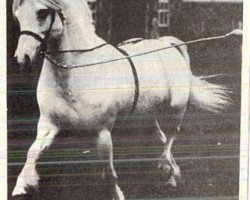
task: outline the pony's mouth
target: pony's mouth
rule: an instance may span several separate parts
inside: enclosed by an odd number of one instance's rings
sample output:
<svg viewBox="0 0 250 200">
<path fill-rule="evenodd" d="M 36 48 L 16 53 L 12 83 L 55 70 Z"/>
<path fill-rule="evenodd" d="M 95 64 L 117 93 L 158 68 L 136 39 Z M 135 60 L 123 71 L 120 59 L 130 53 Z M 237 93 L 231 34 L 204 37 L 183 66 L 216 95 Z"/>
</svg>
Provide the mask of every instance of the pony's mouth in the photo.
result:
<svg viewBox="0 0 250 200">
<path fill-rule="evenodd" d="M 16 65 L 17 69 L 21 71 L 26 70 L 30 71 L 32 68 L 32 66 L 30 58 L 27 54 L 24 56 L 24 60 L 22 61 L 18 61 L 18 57 L 14 57 L 13 63 L 15 67 Z"/>
<path fill-rule="evenodd" d="M 18 70 L 19 71 L 25 71 L 30 72 L 33 68 L 34 67 L 39 66 L 39 63 L 41 63 L 41 59 L 42 60 L 39 55 L 35 54 L 34 57 L 32 57 L 28 54 L 27 53 L 21 56 L 15 55 L 14 59 L 13 60 L 13 66 L 15 66 Z"/>
</svg>

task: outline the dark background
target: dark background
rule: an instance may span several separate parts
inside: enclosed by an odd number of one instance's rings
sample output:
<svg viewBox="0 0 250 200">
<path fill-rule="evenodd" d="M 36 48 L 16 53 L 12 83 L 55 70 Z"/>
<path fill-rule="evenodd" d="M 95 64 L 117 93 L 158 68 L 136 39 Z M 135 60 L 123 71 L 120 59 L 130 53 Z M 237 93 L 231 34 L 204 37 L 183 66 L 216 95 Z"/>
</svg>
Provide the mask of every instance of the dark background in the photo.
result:
<svg viewBox="0 0 250 200">
<path fill-rule="evenodd" d="M 116 128 L 114 135 L 114 156 L 116 160 L 115 166 L 118 173 L 120 185 L 128 199 L 153 199 L 171 197 L 175 199 L 197 197 L 212 197 L 219 199 L 238 199 L 240 118 L 240 108 L 241 36 L 232 36 L 222 40 L 189 45 L 188 49 L 191 59 L 191 70 L 196 75 L 207 75 L 221 73 L 226 74 L 226 76 L 214 78 L 208 81 L 229 86 L 234 92 L 231 97 L 235 104 L 223 113 L 217 115 L 194 110 L 190 107 L 183 122 L 182 131 L 173 148 L 173 153 L 182 170 L 182 178 L 177 189 L 171 189 L 165 185 L 166 177 L 157 171 L 157 159 L 161 153 L 161 145 L 155 136 L 151 134 L 149 130 L 143 130 L 146 120 L 137 120 L 136 125 L 142 127 L 140 131 L 128 127 Z M 51 164 L 41 164 L 37 166 L 42 177 L 41 186 L 38 194 L 24 197 L 24 199 L 109 199 L 108 189 L 101 180 L 99 165 L 95 149 L 95 138 L 92 134 L 87 135 L 76 130 L 68 129 L 62 131 L 52 148 L 44 154 L 40 162 L 47 161 Z M 8 31 L 8 121 L 9 195 L 13 188 L 17 177 L 23 165 L 18 163 L 24 163 L 27 151 L 36 135 L 36 126 L 39 113 L 35 93 L 41 67 L 39 64 L 29 72 L 29 70 L 19 71 L 12 60 L 19 33 L 18 27 L 13 20 L 11 12 L 12 1 L 8 0 Z M 161 35 L 170 34 L 186 41 L 202 37 L 213 36 L 227 33 L 237 27 L 238 22 L 242 20 L 242 4 L 215 4 L 183 3 L 173 8 L 171 19 L 171 28 L 167 30 L 161 30 Z M 144 22 L 145 1 L 140 0 L 116 1 L 111 10 L 114 16 L 112 23 L 113 31 L 108 41 L 115 44 L 132 37 L 145 37 Z M 105 26 L 97 23 L 97 32 L 106 39 Z M 68 162 L 73 161 L 81 162 L 74 164 L 63 164 L 64 161 Z M 84 154 L 83 150 L 91 150 L 90 154 Z M 130 159 L 138 159 L 134 163 Z"/>
</svg>

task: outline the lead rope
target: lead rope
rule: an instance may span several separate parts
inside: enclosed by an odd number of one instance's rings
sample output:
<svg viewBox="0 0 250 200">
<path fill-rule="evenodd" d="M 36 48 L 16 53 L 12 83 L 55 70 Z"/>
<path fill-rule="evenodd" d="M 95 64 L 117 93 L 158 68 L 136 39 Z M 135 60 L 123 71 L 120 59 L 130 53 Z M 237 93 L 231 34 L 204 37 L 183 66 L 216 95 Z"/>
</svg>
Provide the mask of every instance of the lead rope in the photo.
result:
<svg viewBox="0 0 250 200">
<path fill-rule="evenodd" d="M 237 29 L 235 30 L 234 30 L 229 33 L 223 35 L 211 37 L 203 38 L 198 39 L 176 44 L 162 48 L 145 52 L 132 55 L 125 56 L 118 58 L 113 59 L 105 61 L 91 63 L 79 65 L 63 64 L 57 61 L 51 57 L 49 53 L 45 52 L 43 52 L 45 58 L 53 64 L 59 68 L 65 69 L 67 70 L 71 70 L 75 68 L 85 67 L 103 64 L 109 63 L 136 57 L 153 53 L 164 50 L 181 46 L 191 44 L 200 42 L 216 40 L 223 39 L 232 35 L 238 35 L 243 34 L 240 32 L 242 31 Z M 84 51 L 82 50 L 72 50 L 72 52 L 79 51 Z M 64 51 L 59 51 L 55 53 L 64 53 Z M 100 47 L 105 45 L 109 43 L 106 43 L 104 44 L 97 47 Z M 70 52 L 70 50 L 67 50 L 67 52 Z M 92 49 L 97 49 L 95 48 L 94 48 Z"/>
</svg>

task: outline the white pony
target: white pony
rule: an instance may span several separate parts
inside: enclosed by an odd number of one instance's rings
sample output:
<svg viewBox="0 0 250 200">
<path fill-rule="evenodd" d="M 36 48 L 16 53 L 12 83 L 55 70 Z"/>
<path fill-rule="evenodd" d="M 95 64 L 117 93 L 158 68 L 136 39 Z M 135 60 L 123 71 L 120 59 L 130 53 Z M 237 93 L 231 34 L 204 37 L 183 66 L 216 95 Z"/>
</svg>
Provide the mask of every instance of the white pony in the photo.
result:
<svg viewBox="0 0 250 200">
<path fill-rule="evenodd" d="M 175 178 L 180 176 L 180 171 L 173 158 L 171 148 L 174 138 L 167 140 L 163 131 L 159 126 L 164 123 L 164 116 L 173 115 L 173 124 L 176 128 L 172 135 L 179 131 L 180 124 L 188 103 L 206 110 L 217 112 L 224 108 L 229 103 L 225 88 L 211 84 L 192 75 L 189 65 L 189 59 L 184 47 L 179 49 L 172 48 L 132 58 L 137 74 L 131 67 L 130 62 L 126 59 L 105 63 L 107 61 L 125 56 L 110 44 L 103 45 L 104 41 L 96 35 L 88 5 L 86 0 L 15 0 L 13 4 L 13 13 L 19 22 L 22 33 L 19 40 L 15 56 L 20 64 L 30 61 L 34 61 L 37 57 L 42 43 L 47 42 L 47 52 L 51 52 L 50 57 L 55 61 L 59 63 L 83 66 L 70 70 L 63 69 L 50 60 L 45 59 L 43 65 L 37 89 L 37 96 L 40 112 L 40 116 L 37 129 L 37 138 L 28 151 L 27 160 L 18 178 L 12 195 L 22 195 L 27 193 L 29 187 L 38 188 L 39 175 L 36 170 L 36 163 L 43 151 L 49 148 L 60 129 L 62 123 L 81 128 L 95 127 L 97 139 L 97 148 L 100 159 L 108 161 L 103 164 L 103 177 L 111 186 L 112 199 L 121 200 L 126 199 L 117 182 L 117 175 L 113 163 L 113 148 L 111 134 L 114 124 L 118 117 L 128 115 L 131 108 L 135 105 L 133 114 L 142 116 L 149 115 L 161 117 L 152 121 L 163 143 L 164 151 L 160 159 L 159 167 L 170 174 L 170 184 L 176 186 Z M 174 41 L 179 41 L 171 37 L 164 37 L 157 40 L 144 40 L 135 44 L 129 43 L 120 47 L 131 55 L 136 54 L 169 46 Z M 78 50 L 76 49 L 87 49 L 83 52 L 75 51 L 57 53 L 52 51 Z M 105 62 L 104 64 L 82 67 L 95 62 Z M 137 94 L 138 99 L 134 98 Z"/>
</svg>

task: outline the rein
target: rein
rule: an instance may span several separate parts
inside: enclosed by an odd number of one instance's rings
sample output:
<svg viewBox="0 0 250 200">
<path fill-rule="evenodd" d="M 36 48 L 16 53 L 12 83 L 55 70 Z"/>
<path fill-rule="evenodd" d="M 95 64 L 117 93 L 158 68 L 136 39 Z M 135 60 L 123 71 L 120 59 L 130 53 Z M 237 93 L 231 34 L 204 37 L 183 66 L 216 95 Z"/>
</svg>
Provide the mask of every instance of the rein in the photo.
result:
<svg viewBox="0 0 250 200">
<path fill-rule="evenodd" d="M 57 61 L 50 56 L 50 54 L 55 53 L 59 54 L 60 53 L 80 52 L 89 52 L 107 45 L 109 45 L 109 43 L 105 43 L 103 44 L 90 49 L 84 49 L 70 50 L 54 51 L 48 52 L 44 51 L 43 53 L 41 50 L 41 54 L 43 54 L 46 59 L 59 68 L 65 69 L 67 70 L 71 70 L 75 68 L 86 67 L 114 62 L 122 60 L 130 59 L 136 57 L 153 53 L 164 50 L 181 46 L 191 44 L 200 42 L 216 40 L 223 39 L 232 35 L 238 35 L 239 30 L 236 29 L 226 34 L 218 36 L 203 38 L 198 39 L 185 42 L 177 44 L 173 44 L 173 45 L 162 48 L 157 49 L 145 52 L 132 55 L 126 55 L 119 58 L 112 59 L 105 61 L 91 63 L 79 65 L 63 64 Z"/>
<path fill-rule="evenodd" d="M 60 16 L 61 10 L 57 10 L 52 12 L 52 17 L 49 29 L 45 32 L 45 37 L 43 38 L 38 34 L 34 32 L 27 30 L 21 31 L 20 36 L 23 35 L 27 35 L 31 36 L 38 41 L 41 42 L 40 49 L 40 54 L 49 61 L 53 64 L 59 68 L 69 70 L 71 70 L 75 68 L 85 67 L 103 64 L 114 62 L 127 59 L 131 59 L 131 58 L 149 54 L 164 50 L 181 46 L 200 42 L 207 41 L 222 39 L 232 35 L 237 35 L 242 34 L 241 30 L 237 29 L 230 32 L 226 34 L 218 36 L 203 38 L 198 39 L 185 42 L 177 44 L 171 44 L 171 46 L 169 46 L 145 52 L 132 55 L 124 54 L 124 56 L 119 58 L 112 59 L 105 61 L 91 63 L 79 65 L 63 64 L 57 61 L 50 56 L 50 54 L 70 53 L 77 52 L 83 52 L 81 53 L 93 51 L 97 49 L 107 45 L 112 45 L 108 43 L 105 43 L 89 49 L 75 49 L 69 50 L 53 51 L 47 52 L 47 41 L 50 35 L 55 19 L 56 11 Z M 114 47 L 118 50 L 119 48 Z"/>
<path fill-rule="evenodd" d="M 93 51 L 104 46 L 109 44 L 110 43 L 106 43 L 99 45 L 95 47 L 88 49 L 82 49 L 68 50 L 54 51 L 50 51 L 42 52 L 40 53 L 53 54 L 68 53 L 80 52 L 85 53 L 83 52 L 88 52 Z"/>
</svg>

